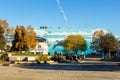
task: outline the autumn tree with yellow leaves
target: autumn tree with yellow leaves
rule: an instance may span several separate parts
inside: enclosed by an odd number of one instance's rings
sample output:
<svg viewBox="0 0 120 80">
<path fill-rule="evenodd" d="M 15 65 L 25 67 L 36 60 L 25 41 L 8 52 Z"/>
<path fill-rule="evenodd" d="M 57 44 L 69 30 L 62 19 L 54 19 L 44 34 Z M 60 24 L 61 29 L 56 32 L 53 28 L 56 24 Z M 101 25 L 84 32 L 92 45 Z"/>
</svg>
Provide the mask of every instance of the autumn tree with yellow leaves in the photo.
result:
<svg viewBox="0 0 120 80">
<path fill-rule="evenodd" d="M 5 20 L 1 20 L 0 18 L 0 24 L 4 29 L 7 33 L 9 26 L 7 21 Z"/>
<path fill-rule="evenodd" d="M 73 50 L 77 55 L 78 50 L 85 51 L 87 48 L 86 42 L 84 38 L 80 35 L 69 35 L 64 41 L 63 46 L 64 46 L 66 50 Z"/>
<path fill-rule="evenodd" d="M 29 26 L 26 30 L 24 26 L 17 26 L 15 30 L 14 39 L 12 43 L 13 44 L 11 49 L 13 50 L 11 51 L 21 51 L 19 52 L 24 51 L 26 51 L 30 49 L 31 48 L 35 48 L 36 44 L 37 41 L 35 40 L 36 36 L 36 33 L 35 33 L 33 28 Z"/>
<path fill-rule="evenodd" d="M 8 24 L 6 20 L 1 20 L 0 18 L 0 50 L 3 50 L 5 46 L 6 40 L 6 34 L 7 34 L 9 30 L 8 31 L 8 27 L 9 29 Z"/>
<path fill-rule="evenodd" d="M 37 40 L 35 40 L 36 36 L 36 34 L 33 27 L 32 26 L 28 26 L 27 29 L 27 35 L 29 39 L 28 39 L 27 43 L 29 48 L 35 48 L 36 46 Z"/>
</svg>

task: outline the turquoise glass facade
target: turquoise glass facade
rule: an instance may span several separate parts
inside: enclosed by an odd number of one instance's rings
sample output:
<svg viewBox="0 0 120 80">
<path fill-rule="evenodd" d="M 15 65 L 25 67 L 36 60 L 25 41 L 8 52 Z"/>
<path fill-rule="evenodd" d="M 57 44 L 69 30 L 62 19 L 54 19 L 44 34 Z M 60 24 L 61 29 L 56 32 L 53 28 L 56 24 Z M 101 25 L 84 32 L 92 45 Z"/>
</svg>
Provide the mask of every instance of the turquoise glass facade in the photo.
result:
<svg viewBox="0 0 120 80">
<path fill-rule="evenodd" d="M 76 29 L 73 30 L 68 28 L 68 29 L 57 28 L 55 29 L 42 29 L 36 30 L 37 35 L 38 37 L 42 37 L 46 39 L 47 39 L 49 47 L 49 52 L 50 54 L 54 54 L 55 50 L 56 51 L 60 53 L 63 53 L 64 47 L 60 46 L 58 46 L 54 48 L 53 48 L 56 43 L 57 45 L 57 41 L 59 41 L 63 40 L 69 35 L 77 35 L 75 34 L 80 35 L 82 35 L 85 39 L 87 43 L 87 51 L 86 49 L 85 54 L 89 54 L 93 52 L 93 51 L 90 47 L 92 39 L 92 31 L 90 30 L 80 30 L 78 29 L 74 30 Z M 78 51 L 78 53 L 81 53 L 81 51 Z M 41 33 L 43 34 L 40 34 Z"/>
</svg>

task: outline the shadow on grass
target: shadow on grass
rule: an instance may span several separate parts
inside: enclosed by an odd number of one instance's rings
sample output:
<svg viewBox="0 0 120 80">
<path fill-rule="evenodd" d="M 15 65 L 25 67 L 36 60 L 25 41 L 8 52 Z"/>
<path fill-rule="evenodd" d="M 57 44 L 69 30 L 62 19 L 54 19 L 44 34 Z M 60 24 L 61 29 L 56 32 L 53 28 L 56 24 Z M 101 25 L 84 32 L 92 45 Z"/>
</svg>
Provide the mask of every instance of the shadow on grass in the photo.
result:
<svg viewBox="0 0 120 80">
<path fill-rule="evenodd" d="M 120 63 L 119 65 L 117 64 L 113 64 L 99 63 L 94 63 L 90 62 L 92 63 L 74 63 L 76 64 L 70 63 L 66 63 L 52 64 L 38 64 L 34 63 L 30 64 L 18 64 L 17 67 L 25 68 L 30 69 L 35 69 L 50 70 L 65 70 L 72 71 L 70 70 L 75 71 L 120 71 Z"/>
</svg>

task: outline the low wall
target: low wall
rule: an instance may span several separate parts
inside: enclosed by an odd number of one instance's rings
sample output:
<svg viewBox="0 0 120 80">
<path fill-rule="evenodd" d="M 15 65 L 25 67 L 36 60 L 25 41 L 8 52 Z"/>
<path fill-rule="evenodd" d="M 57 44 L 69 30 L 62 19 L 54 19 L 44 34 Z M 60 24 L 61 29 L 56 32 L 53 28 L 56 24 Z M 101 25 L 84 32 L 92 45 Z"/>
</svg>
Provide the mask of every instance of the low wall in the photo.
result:
<svg viewBox="0 0 120 80">
<path fill-rule="evenodd" d="M 39 57 L 37 56 L 10 56 L 9 59 L 9 61 L 34 61 Z"/>
</svg>

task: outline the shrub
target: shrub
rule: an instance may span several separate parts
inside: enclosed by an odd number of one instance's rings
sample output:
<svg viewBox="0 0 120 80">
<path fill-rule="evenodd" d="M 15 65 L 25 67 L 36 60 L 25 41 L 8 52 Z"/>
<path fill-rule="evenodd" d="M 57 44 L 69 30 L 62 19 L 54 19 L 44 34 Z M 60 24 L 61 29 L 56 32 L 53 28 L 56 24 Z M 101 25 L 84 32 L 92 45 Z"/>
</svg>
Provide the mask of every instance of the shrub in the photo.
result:
<svg viewBox="0 0 120 80">
<path fill-rule="evenodd" d="M 66 58 L 64 58 L 66 57 L 58 53 L 55 53 L 53 57 L 52 56 L 52 60 L 59 62 L 64 62 Z"/>
<path fill-rule="evenodd" d="M 11 48 L 8 44 L 6 47 L 6 51 L 9 52 L 11 51 Z"/>
<path fill-rule="evenodd" d="M 8 54 L 2 54 L 2 57 L 1 55 L 0 59 L 4 61 L 9 61 L 9 59 Z"/>
<path fill-rule="evenodd" d="M 73 56 L 71 54 L 67 54 L 66 57 L 67 60 L 73 60 Z"/>
<path fill-rule="evenodd" d="M 40 63 L 42 61 L 44 61 L 44 63 L 47 63 L 45 62 L 51 60 L 49 59 L 47 54 L 40 54 L 38 57 L 37 62 Z"/>
</svg>

